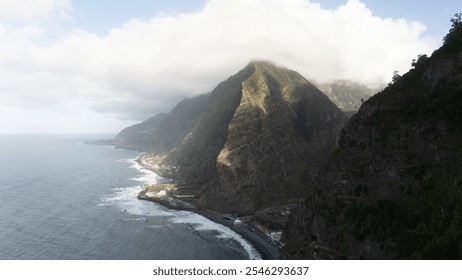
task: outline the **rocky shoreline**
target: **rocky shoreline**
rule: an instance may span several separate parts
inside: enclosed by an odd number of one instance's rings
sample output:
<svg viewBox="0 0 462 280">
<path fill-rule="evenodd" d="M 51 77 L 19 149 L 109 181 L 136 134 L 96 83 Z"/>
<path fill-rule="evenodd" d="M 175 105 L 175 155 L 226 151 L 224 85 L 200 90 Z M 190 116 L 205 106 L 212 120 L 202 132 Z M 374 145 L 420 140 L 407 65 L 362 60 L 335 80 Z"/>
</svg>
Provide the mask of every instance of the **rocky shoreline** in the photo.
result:
<svg viewBox="0 0 462 280">
<path fill-rule="evenodd" d="M 219 213 L 204 209 L 199 209 L 190 202 L 176 198 L 173 194 L 174 188 L 175 187 L 173 183 L 167 183 L 163 184 L 157 184 L 146 187 L 147 188 L 138 194 L 138 199 L 154 202 L 170 209 L 189 211 L 202 216 L 214 222 L 225 226 L 229 228 L 240 235 L 246 240 L 251 243 L 264 259 L 268 260 L 285 259 L 285 255 L 280 246 L 269 238 L 265 233 L 261 231 L 253 225 L 244 220 L 238 219 L 243 222 L 236 225 L 235 218 L 228 215 Z"/>
</svg>

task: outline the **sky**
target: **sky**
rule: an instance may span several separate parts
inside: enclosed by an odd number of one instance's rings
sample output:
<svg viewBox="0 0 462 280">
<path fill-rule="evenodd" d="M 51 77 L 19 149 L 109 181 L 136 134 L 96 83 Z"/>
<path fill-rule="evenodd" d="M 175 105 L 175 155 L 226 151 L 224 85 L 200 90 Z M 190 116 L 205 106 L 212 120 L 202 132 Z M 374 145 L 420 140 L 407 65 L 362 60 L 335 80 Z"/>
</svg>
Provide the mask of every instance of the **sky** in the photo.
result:
<svg viewBox="0 0 462 280">
<path fill-rule="evenodd" d="M 415 0 L 387 1 L 357 0 L 180 0 L 0 0 L 0 134 L 73 133 L 116 133 L 125 127 L 159 113 L 169 111 L 179 100 L 211 91 L 220 82 L 243 68 L 252 60 L 266 60 L 297 71 L 310 80 L 316 82 L 327 82 L 335 80 L 351 80 L 373 86 L 390 80 L 395 69 L 404 74 L 410 67 L 411 61 L 420 54 L 429 54 L 441 45 L 441 40 L 450 28 L 450 18 L 457 12 L 462 12 L 461 0 L 419 1 Z"/>
</svg>

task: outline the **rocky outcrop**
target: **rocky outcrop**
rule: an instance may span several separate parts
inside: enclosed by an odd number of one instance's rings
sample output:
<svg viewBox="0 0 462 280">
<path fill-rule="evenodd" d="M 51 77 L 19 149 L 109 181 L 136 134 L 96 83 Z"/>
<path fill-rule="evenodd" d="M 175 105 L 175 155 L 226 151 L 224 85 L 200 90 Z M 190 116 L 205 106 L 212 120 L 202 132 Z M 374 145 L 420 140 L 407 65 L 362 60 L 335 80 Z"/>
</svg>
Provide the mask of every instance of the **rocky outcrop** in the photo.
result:
<svg viewBox="0 0 462 280">
<path fill-rule="evenodd" d="M 429 58 L 421 55 L 413 69 L 364 103 L 357 114 L 353 116 L 342 132 L 339 147 L 319 174 L 315 195 L 299 206 L 291 217 L 286 232 L 287 250 L 292 258 L 413 259 L 461 259 L 462 252 L 462 137 L 462 45 L 452 45 L 450 50 L 446 44 Z"/>
</svg>

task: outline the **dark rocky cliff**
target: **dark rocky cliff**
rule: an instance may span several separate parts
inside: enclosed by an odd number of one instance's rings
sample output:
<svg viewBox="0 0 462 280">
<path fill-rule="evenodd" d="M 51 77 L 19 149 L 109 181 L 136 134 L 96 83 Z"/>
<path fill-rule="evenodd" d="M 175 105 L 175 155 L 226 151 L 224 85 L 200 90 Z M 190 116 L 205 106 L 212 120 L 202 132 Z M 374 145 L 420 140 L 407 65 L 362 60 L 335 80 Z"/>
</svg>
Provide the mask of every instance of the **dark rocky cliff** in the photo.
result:
<svg viewBox="0 0 462 280">
<path fill-rule="evenodd" d="M 287 250 L 292 258 L 309 258 L 434 259 L 462 259 L 462 59 L 462 44 L 453 43 L 462 41 L 460 22 L 454 35 L 449 34 L 444 45 L 430 57 L 422 56 L 414 64 L 415 68 L 401 77 L 396 77 L 395 82 L 380 93 L 369 99 L 351 119 L 342 132 L 340 146 L 320 173 L 317 183 L 316 194 L 298 207 L 292 216 L 286 232 Z"/>
</svg>

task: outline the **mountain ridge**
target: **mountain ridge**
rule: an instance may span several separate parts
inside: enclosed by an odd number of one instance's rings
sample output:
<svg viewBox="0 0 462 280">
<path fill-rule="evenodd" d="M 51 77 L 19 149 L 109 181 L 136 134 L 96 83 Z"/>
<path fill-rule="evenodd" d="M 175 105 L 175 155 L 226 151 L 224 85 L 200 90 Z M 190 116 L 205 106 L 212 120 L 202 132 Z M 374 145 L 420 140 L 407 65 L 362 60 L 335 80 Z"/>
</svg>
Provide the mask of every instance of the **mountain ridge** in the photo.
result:
<svg viewBox="0 0 462 280">
<path fill-rule="evenodd" d="M 172 179 L 194 199 L 188 200 L 198 207 L 241 216 L 247 215 L 268 227 L 279 230 L 284 228 L 282 241 L 290 258 L 299 259 L 462 259 L 462 145 L 462 31 L 461 14 L 452 19 L 453 27 L 445 38 L 443 46 L 430 56 L 422 55 L 412 62 L 413 69 L 402 76 L 395 75 L 388 87 L 365 101 L 347 123 L 344 114 L 317 88 L 296 72 L 265 62 L 253 62 L 215 88 L 199 106 L 192 110 L 194 116 L 179 136 L 160 150 L 153 144 L 139 160 L 144 166 Z M 183 121 L 188 120 L 187 115 L 177 112 Z"/>
<path fill-rule="evenodd" d="M 221 83 L 208 95 L 208 99 L 194 123 L 177 144 L 161 151 L 153 144 L 145 155 L 140 157 L 139 162 L 146 167 L 154 170 L 162 175 L 175 179 L 181 185 L 196 189 L 198 207 L 240 215 L 252 214 L 259 209 L 284 203 L 297 201 L 312 192 L 311 185 L 319 167 L 336 146 L 341 128 L 346 121 L 346 117 L 325 95 L 298 73 L 264 61 L 253 61 L 237 73 Z"/>
<path fill-rule="evenodd" d="M 421 56 L 413 64 L 414 68 L 401 77 L 396 77 L 388 87 L 365 102 L 344 128 L 340 138 L 339 147 L 319 174 L 316 193 L 297 208 L 291 217 L 286 230 L 287 250 L 292 258 L 313 259 L 460 259 L 462 255 L 462 202 L 462 161 L 462 110 L 462 45 L 444 43 L 431 57 Z M 456 29 L 458 38 L 462 38 L 462 26 L 460 19 Z"/>
<path fill-rule="evenodd" d="M 337 140 L 334 132 L 333 139 L 323 139 L 318 126 L 325 120 L 318 120 L 323 112 L 315 113 L 317 108 L 327 111 L 332 109 L 328 118 L 345 120 L 343 114 L 317 89 L 298 73 L 282 68 L 278 68 L 270 63 L 259 62 L 254 64 L 255 73 L 243 82 L 242 99 L 234 117 L 229 125 L 229 137 L 217 159 L 217 176 L 208 184 L 209 192 L 199 201 L 199 205 L 221 211 L 231 211 L 242 214 L 249 214 L 264 207 L 289 202 L 296 198 L 310 194 L 310 183 L 321 161 L 323 145 L 329 142 L 328 150 L 335 146 Z M 238 190 L 244 192 L 245 196 L 237 194 L 223 196 L 221 191 L 223 187 L 233 191 L 236 186 L 241 186 Z M 331 133 L 333 129 L 329 128 L 321 132 Z M 292 164 L 292 160 L 300 160 L 299 164 Z M 291 194 L 287 194 L 286 186 Z M 247 199 L 255 203 L 246 202 Z M 314 126 L 308 121 L 313 121 Z"/>
<path fill-rule="evenodd" d="M 345 80 L 336 80 L 328 83 L 316 84 L 317 87 L 326 94 L 333 103 L 337 105 L 337 107 L 343 111 L 343 112 L 352 114 L 352 112 L 357 112 L 362 103 L 381 90 L 386 86 L 382 85 L 375 85 L 371 86 L 364 84 L 356 82 Z"/>
<path fill-rule="evenodd" d="M 176 105 L 169 113 L 160 113 L 152 117 L 141 123 L 133 125 L 122 130 L 115 138 L 116 148 L 135 150 L 143 152 L 155 152 L 161 154 L 167 154 L 181 142 L 186 135 L 196 123 L 205 105 L 208 103 L 209 94 L 203 94 L 201 95 L 183 100 Z"/>
</svg>

